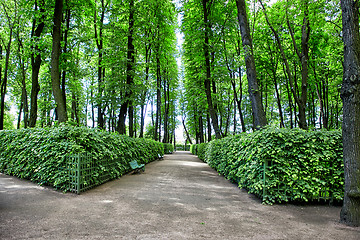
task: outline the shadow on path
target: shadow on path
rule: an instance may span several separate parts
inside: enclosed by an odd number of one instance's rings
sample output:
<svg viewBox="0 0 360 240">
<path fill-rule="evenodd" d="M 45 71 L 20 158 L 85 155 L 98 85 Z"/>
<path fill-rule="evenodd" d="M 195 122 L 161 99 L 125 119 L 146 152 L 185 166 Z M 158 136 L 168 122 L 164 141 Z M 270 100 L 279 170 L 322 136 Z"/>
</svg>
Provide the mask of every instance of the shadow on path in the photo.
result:
<svg viewBox="0 0 360 240">
<path fill-rule="evenodd" d="M 207 165 L 188 152 L 177 152 L 170 155 L 165 155 L 164 159 L 147 164 L 145 173 L 125 175 L 119 179 L 111 181 L 79 195 L 69 193 L 65 194 L 22 180 L 2 174 L 0 174 L 0 239 L 167 239 L 345 239 L 360 239 L 360 229 L 347 227 L 338 223 L 340 208 L 325 206 L 307 206 L 283 205 L 265 206 L 256 198 L 225 179 Z"/>
</svg>

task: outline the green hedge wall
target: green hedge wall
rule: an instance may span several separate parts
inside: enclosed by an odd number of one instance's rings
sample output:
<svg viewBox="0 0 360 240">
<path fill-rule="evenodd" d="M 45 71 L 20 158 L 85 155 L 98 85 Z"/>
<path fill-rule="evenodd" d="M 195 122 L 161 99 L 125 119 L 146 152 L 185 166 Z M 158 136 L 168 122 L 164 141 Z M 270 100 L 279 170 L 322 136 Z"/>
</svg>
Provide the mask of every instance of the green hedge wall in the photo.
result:
<svg viewBox="0 0 360 240">
<path fill-rule="evenodd" d="M 340 201 L 343 197 L 343 183 L 344 185 L 342 150 L 342 137 L 340 131 L 305 131 L 297 129 L 273 129 L 269 128 L 249 134 L 242 134 L 225 138 L 208 143 L 205 149 L 205 161 L 223 175 L 243 188 L 263 199 L 264 203 L 272 204 L 276 202 L 301 201 L 308 201 L 322 199 Z"/>
<path fill-rule="evenodd" d="M 140 163 L 146 163 L 158 159 L 158 154 L 164 155 L 164 148 L 162 143 L 147 139 L 137 139 L 117 134 L 83 127 L 61 126 L 62 127 L 39 129 L 28 129 L 4 131 L 0 131 L 0 140 L 2 144 L 0 146 L 0 172 L 26 179 L 42 184 L 46 184 L 65 191 L 69 190 L 68 187 L 67 164 L 65 156 L 78 153 L 91 153 L 94 158 L 100 160 L 106 158 L 117 162 L 117 167 L 112 171 L 117 173 L 117 177 L 131 170 L 128 163 L 133 160 L 137 160 Z"/>
<path fill-rule="evenodd" d="M 173 144 L 169 143 L 163 143 L 164 147 L 164 153 L 167 154 L 172 154 L 174 150 L 174 148 Z"/>
<path fill-rule="evenodd" d="M 195 155 L 197 155 L 197 150 L 196 152 L 197 144 L 193 144 L 191 145 L 190 146 L 190 152 Z"/>
<path fill-rule="evenodd" d="M 196 155 L 202 160 L 204 161 L 205 157 L 205 148 L 207 144 L 208 143 L 201 143 L 199 144 L 194 144 L 190 146 L 190 152 Z"/>
</svg>

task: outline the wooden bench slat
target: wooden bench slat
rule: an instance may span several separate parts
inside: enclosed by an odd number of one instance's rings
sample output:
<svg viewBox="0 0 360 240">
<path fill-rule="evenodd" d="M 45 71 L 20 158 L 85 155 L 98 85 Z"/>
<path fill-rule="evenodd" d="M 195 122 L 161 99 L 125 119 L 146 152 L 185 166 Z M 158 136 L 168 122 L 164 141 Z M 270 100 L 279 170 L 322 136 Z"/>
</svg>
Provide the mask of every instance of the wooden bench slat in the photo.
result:
<svg viewBox="0 0 360 240">
<path fill-rule="evenodd" d="M 140 170 L 141 168 L 144 172 L 145 168 L 145 164 L 140 164 L 140 166 L 136 160 L 133 161 L 129 162 L 131 168 L 135 170 Z"/>
</svg>

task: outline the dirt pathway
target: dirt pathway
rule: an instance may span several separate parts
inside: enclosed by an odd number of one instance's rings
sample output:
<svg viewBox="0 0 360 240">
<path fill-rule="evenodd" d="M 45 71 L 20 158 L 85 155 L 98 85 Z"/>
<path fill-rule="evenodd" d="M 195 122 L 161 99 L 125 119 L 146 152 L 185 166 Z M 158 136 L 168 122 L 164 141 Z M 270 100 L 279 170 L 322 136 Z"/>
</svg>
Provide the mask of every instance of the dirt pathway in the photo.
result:
<svg viewBox="0 0 360 240">
<path fill-rule="evenodd" d="M 226 180 L 197 158 L 187 152 L 178 152 L 171 155 L 166 155 L 163 160 L 150 163 L 146 167 L 145 173 L 133 175 L 129 174 L 79 195 L 57 192 L 49 188 L 44 188 L 30 182 L 0 174 L 0 239 L 293 239 L 360 239 L 360 229 L 347 227 L 338 223 L 340 208 L 324 206 L 305 206 L 283 205 L 265 206 L 257 199 Z"/>
</svg>

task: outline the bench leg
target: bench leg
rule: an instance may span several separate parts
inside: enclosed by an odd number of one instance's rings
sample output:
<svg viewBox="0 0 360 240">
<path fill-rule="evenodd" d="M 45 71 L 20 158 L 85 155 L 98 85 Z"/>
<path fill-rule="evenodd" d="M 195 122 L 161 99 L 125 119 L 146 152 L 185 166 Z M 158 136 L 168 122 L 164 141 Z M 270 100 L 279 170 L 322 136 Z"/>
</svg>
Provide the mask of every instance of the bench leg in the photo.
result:
<svg viewBox="0 0 360 240">
<path fill-rule="evenodd" d="M 133 171 L 134 174 L 140 173 L 140 171 L 144 172 L 145 170 L 144 166 L 143 168 L 138 168 L 134 169 L 134 173 Z"/>
</svg>

